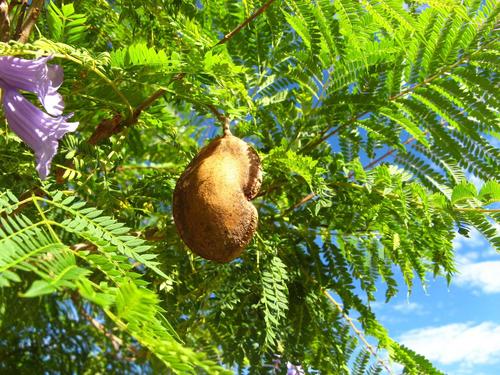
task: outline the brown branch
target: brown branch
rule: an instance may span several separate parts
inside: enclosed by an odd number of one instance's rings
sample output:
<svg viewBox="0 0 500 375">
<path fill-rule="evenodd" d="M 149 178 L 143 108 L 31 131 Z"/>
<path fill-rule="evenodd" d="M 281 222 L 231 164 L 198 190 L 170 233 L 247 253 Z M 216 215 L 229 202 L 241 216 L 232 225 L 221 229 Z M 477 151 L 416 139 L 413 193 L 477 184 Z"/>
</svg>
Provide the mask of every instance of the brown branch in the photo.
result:
<svg viewBox="0 0 500 375">
<path fill-rule="evenodd" d="M 103 119 L 98 125 L 92 134 L 87 141 L 90 145 L 95 145 L 99 143 L 117 133 L 120 132 L 120 125 L 122 122 L 122 115 L 118 113 L 114 115 L 114 117 L 110 119 Z"/>
<path fill-rule="evenodd" d="M 91 316 L 78 304 L 78 309 L 81 315 L 93 326 L 100 332 L 110 339 L 115 350 L 115 351 L 119 351 L 122 345 L 123 345 L 123 341 L 122 339 L 107 331 L 104 325 L 99 322 L 99 321 Z"/>
<path fill-rule="evenodd" d="M 414 85 L 388 98 L 389 101 L 394 101 L 403 96 L 412 93 L 417 89 L 430 83 L 436 79 L 441 77 L 449 71 L 459 66 L 471 58 L 475 54 L 481 51 L 493 41 L 490 41 L 477 50 L 468 55 L 462 57 L 457 61 L 451 65 L 446 66 L 441 69 L 435 74 L 428 77 L 421 82 Z M 300 151 L 302 152 L 315 147 L 339 132 L 356 121 L 360 118 L 370 113 L 372 111 L 365 111 L 354 116 L 346 122 L 340 125 L 335 129 L 332 130 L 332 126 L 322 131 L 319 135 L 320 138 L 305 145 Z"/>
<path fill-rule="evenodd" d="M 285 210 L 284 214 L 294 210 L 304 204 L 316 197 L 316 195 L 313 191 L 303 198 L 298 202 L 286 210 Z M 399 150 L 392 149 L 387 152 L 378 158 L 373 160 L 364 167 L 365 170 L 371 168 L 394 153 Z M 404 142 L 403 145 L 407 145 L 415 140 L 415 138 L 411 137 Z M 354 174 L 353 172 L 349 172 L 348 178 L 352 178 Z"/>
<path fill-rule="evenodd" d="M 135 125 L 138 121 L 139 117 L 143 111 L 150 107 L 154 102 L 166 93 L 166 89 L 159 89 L 137 106 L 133 111 L 130 117 L 129 117 L 124 120 L 122 115 L 118 113 L 112 119 L 105 119 L 101 121 L 87 141 L 90 145 L 95 145 L 112 136 L 112 135 L 120 133 L 128 127 Z M 181 80 L 185 77 L 185 73 L 178 73 L 170 79 L 167 85 L 170 85 L 172 82 Z"/>
<path fill-rule="evenodd" d="M 291 211 L 295 210 L 295 209 L 311 200 L 315 197 L 316 197 L 316 193 L 312 192 L 303 198 L 298 202 L 291 207 L 287 209 L 284 213 L 285 214 Z"/>
<path fill-rule="evenodd" d="M 113 348 L 117 352 L 121 350 L 124 344 L 123 340 L 119 337 L 108 331 L 105 326 L 96 319 L 86 312 L 81 303 L 79 303 L 80 296 L 78 294 L 74 293 L 71 297 L 73 303 L 81 315 L 96 329 L 111 341 Z M 138 358 L 143 357 L 146 353 L 141 350 L 142 349 L 133 345 L 128 345 L 125 349 L 132 353 L 134 357 L 126 358 L 125 359 L 132 362 Z"/>
<path fill-rule="evenodd" d="M 138 106 L 134 109 L 133 113 L 131 118 L 126 121 L 126 126 L 131 125 L 137 122 L 138 118 L 142 112 L 144 110 L 151 106 L 153 103 L 155 101 L 163 95 L 166 91 L 165 89 L 159 89 L 143 102 Z"/>
<path fill-rule="evenodd" d="M 206 104 L 207 107 L 214 115 L 220 122 L 225 123 L 226 121 L 226 116 L 221 113 L 214 105 L 210 104 Z"/>
<path fill-rule="evenodd" d="M 16 30 L 15 30 L 13 39 L 18 39 L 20 36 L 22 31 L 22 27 L 24 20 L 25 15 L 28 5 L 28 1 L 26 0 L 22 0 L 21 2 L 22 6 L 21 10 L 19 13 L 16 26 Z"/>
<path fill-rule="evenodd" d="M 229 136 L 231 135 L 230 126 L 230 120 L 227 116 L 223 125 L 223 130 L 224 136 Z"/>
<path fill-rule="evenodd" d="M 377 164 L 393 154 L 399 150 L 393 149 L 391 149 L 384 154 L 377 158 L 373 160 L 363 168 L 366 170 L 371 168 Z M 411 137 L 410 138 L 406 140 L 403 144 L 403 145 L 407 145 L 412 142 L 415 141 L 415 138 Z M 350 172 L 348 177 L 351 178 L 354 176 L 354 172 Z"/>
<path fill-rule="evenodd" d="M 119 351 L 123 344 L 123 340 L 110 332 L 107 331 L 105 326 L 96 319 L 87 313 L 83 307 L 79 302 L 79 297 L 77 294 L 73 294 L 71 298 L 74 304 L 78 311 L 90 324 L 105 336 L 110 339 L 111 342 L 115 351 Z M 138 350 L 135 348 L 131 348 L 132 353 Z"/>
<path fill-rule="evenodd" d="M 268 0 L 248 18 L 242 23 L 233 30 L 224 36 L 214 47 L 225 43 L 229 40 L 257 17 L 261 14 L 265 12 L 274 1 L 275 0 Z"/>
<path fill-rule="evenodd" d="M 329 299 L 329 301 L 333 303 L 339 312 L 348 323 L 352 329 L 365 346 L 376 359 L 379 364 L 380 364 L 387 370 L 388 374 L 393 374 L 393 372 L 387 363 L 379 357 L 377 351 L 366 339 L 363 333 L 358 329 L 354 323 L 352 318 L 347 315 L 342 307 L 331 295 L 328 291 L 323 289 L 322 291 L 325 296 Z"/>
<path fill-rule="evenodd" d="M 1 0 L 0 3 L 0 40 L 4 42 L 8 41 L 10 38 L 10 26 L 9 9 L 9 5 L 8 5 L 6 0 Z"/>
<path fill-rule="evenodd" d="M 33 0 L 32 2 L 25 20 L 22 26 L 18 41 L 25 44 L 28 40 L 32 30 L 40 14 L 44 4 L 44 0 Z"/>
<path fill-rule="evenodd" d="M 319 134 L 320 138 L 310 143 L 305 145 L 300 151 L 301 153 L 311 148 L 313 148 L 320 144 L 324 141 L 336 134 L 341 130 L 358 120 L 360 118 L 370 113 L 370 111 L 366 111 L 352 117 L 345 123 L 340 125 L 336 128 L 332 130 L 331 127 L 324 130 Z"/>
<path fill-rule="evenodd" d="M 496 213 L 500 212 L 500 209 L 491 209 L 473 208 L 462 208 L 456 207 L 458 208 L 452 208 L 456 211 L 465 212 L 470 212 L 489 213 Z"/>
<path fill-rule="evenodd" d="M 89 242 L 85 243 L 79 243 L 71 245 L 70 248 L 71 249 L 74 251 L 88 251 L 93 252 L 97 251 L 97 246 Z"/>
</svg>

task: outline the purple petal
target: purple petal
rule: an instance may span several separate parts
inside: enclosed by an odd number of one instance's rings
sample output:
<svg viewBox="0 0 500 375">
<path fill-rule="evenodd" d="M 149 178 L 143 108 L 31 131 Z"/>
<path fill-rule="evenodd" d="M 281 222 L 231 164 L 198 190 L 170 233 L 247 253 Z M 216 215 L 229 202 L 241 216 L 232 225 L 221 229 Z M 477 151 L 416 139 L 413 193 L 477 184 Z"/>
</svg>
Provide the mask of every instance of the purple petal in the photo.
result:
<svg viewBox="0 0 500 375">
<path fill-rule="evenodd" d="M 62 115 L 64 108 L 64 102 L 62 96 L 56 91 L 49 92 L 43 97 L 39 98 L 41 103 L 46 110 L 49 114 L 54 116 L 58 116 Z"/>
<path fill-rule="evenodd" d="M 63 68 L 59 65 L 47 65 L 47 75 L 48 79 L 52 82 L 52 86 L 57 90 L 62 84 L 64 77 Z"/>
<path fill-rule="evenodd" d="M 46 94 L 38 97 L 40 101 L 48 113 L 54 116 L 58 116 L 62 114 L 64 109 L 64 102 L 62 97 L 57 91 L 62 84 L 64 76 L 62 67 L 59 65 L 47 65 L 47 73 L 48 81 L 52 83 L 47 88 Z"/>
<path fill-rule="evenodd" d="M 287 363 L 287 375 L 304 375 L 305 373 L 301 366 L 299 365 L 293 365 L 292 363 L 288 362 Z"/>
<path fill-rule="evenodd" d="M 66 133 L 75 131 L 79 123 L 65 121 L 71 116 L 63 116 L 53 117 L 46 114 L 13 89 L 9 89 L 4 92 L 3 100 L 5 116 L 10 127 L 35 153 L 37 164 L 36 168 L 41 179 L 45 179 L 49 172 L 52 160 L 57 152 L 58 146 L 58 140 L 62 138 Z"/>
<path fill-rule="evenodd" d="M 0 87 L 7 89 L 15 89 L 29 91 L 37 94 L 40 101 L 49 114 L 56 116 L 61 115 L 64 108 L 64 104 L 61 96 L 57 91 L 61 85 L 63 80 L 63 71 L 61 66 L 57 65 L 47 65 L 47 61 L 53 58 L 50 56 L 41 58 L 34 60 L 29 60 L 8 56 L 0 56 Z"/>
</svg>

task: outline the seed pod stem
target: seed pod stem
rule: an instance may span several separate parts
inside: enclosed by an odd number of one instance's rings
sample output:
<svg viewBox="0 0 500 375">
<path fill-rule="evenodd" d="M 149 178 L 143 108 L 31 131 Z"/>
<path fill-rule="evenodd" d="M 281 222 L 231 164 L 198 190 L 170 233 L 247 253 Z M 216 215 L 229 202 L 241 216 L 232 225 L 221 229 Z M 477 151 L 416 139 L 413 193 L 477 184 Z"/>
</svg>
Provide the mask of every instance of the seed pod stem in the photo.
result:
<svg viewBox="0 0 500 375">
<path fill-rule="evenodd" d="M 224 137 L 231 136 L 232 134 L 230 130 L 230 121 L 229 117 L 226 116 L 221 113 L 215 106 L 211 104 L 206 105 L 210 110 L 217 118 L 223 125 L 223 135 Z"/>
<path fill-rule="evenodd" d="M 224 136 L 231 136 L 232 134 L 230 130 L 230 119 L 227 117 L 224 118 L 223 132 Z"/>
</svg>

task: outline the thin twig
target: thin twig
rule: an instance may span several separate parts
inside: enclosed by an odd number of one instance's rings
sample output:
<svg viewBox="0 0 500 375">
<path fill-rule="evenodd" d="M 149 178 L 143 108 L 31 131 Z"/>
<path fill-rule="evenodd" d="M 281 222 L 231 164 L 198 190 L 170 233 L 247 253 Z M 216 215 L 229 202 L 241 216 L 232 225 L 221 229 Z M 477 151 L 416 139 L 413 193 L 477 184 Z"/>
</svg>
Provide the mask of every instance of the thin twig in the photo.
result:
<svg viewBox="0 0 500 375">
<path fill-rule="evenodd" d="M 221 113 L 214 105 L 210 104 L 206 104 L 207 108 L 211 111 L 220 122 L 225 123 L 226 119 L 226 116 Z"/>
<path fill-rule="evenodd" d="M 273 0 L 268 0 L 247 19 L 233 30 L 224 36 L 215 46 L 220 45 L 225 43 L 229 40 L 257 17 L 261 14 L 266 11 L 266 9 L 275 1 Z"/>
<path fill-rule="evenodd" d="M 104 119 L 99 123 L 94 131 L 87 141 L 91 145 L 95 145 L 112 136 L 113 135 L 118 133 L 120 125 L 122 122 L 122 115 L 118 113 L 111 118 Z"/>
<path fill-rule="evenodd" d="M 295 209 L 311 200 L 315 197 L 316 197 L 316 193 L 312 192 L 311 192 L 303 198 L 298 202 L 291 207 L 287 209 L 284 213 L 285 214 L 291 211 L 295 210 Z"/>
<path fill-rule="evenodd" d="M 352 318 L 347 315 L 340 304 L 335 300 L 327 290 L 322 290 L 323 294 L 332 302 L 348 323 L 357 336 L 376 359 L 378 363 L 379 363 L 386 369 L 389 374 L 393 374 L 392 370 L 386 362 L 379 357 L 377 351 L 366 339 L 363 333 L 358 329 L 354 323 Z"/>
<path fill-rule="evenodd" d="M 467 54 L 451 65 L 446 66 L 441 69 L 435 74 L 428 77 L 421 82 L 414 85 L 388 98 L 389 101 L 394 101 L 401 97 L 413 92 L 417 89 L 430 83 L 436 79 L 441 77 L 449 71 L 459 66 L 476 54 L 482 51 L 484 47 L 489 45 L 493 41 L 490 41 L 477 50 L 468 55 Z M 365 111 L 352 117 L 344 123 L 333 129 L 330 127 L 322 131 L 319 135 L 320 138 L 312 141 L 304 146 L 300 151 L 302 152 L 315 147 L 339 132 L 359 119 L 364 116 L 369 114 L 373 111 Z"/>
<path fill-rule="evenodd" d="M 286 210 L 285 209 L 284 214 L 294 210 L 304 204 L 316 197 L 316 195 L 313 191 L 303 198 L 298 202 Z M 391 149 L 383 155 L 364 166 L 364 171 L 371 168 L 397 151 L 396 149 Z M 407 145 L 415 140 L 415 138 L 411 137 L 402 144 Z M 352 178 L 354 174 L 353 172 L 349 172 L 348 178 Z"/>
<path fill-rule="evenodd" d="M 373 160 L 365 166 L 364 165 L 364 170 L 370 169 L 371 168 L 387 158 L 399 150 L 393 148 L 384 154 L 377 158 Z M 410 137 L 410 138 L 406 140 L 403 144 L 405 146 L 412 142 L 416 140 L 414 137 Z M 354 176 L 354 172 L 350 172 L 348 177 L 351 178 Z"/>
<path fill-rule="evenodd" d="M 105 326 L 86 312 L 82 305 L 78 301 L 78 296 L 73 294 L 72 299 L 73 303 L 77 308 L 77 309 L 82 316 L 93 326 L 100 332 L 110 339 L 112 343 L 113 347 L 115 351 L 119 351 L 123 343 L 122 339 L 107 331 Z"/>
<path fill-rule="evenodd" d="M 227 116 L 223 125 L 223 130 L 224 136 L 229 136 L 231 135 L 230 126 L 230 120 Z"/>
<path fill-rule="evenodd" d="M 26 18 L 22 26 L 22 29 L 19 36 L 18 41 L 25 44 L 28 40 L 31 32 L 40 14 L 44 4 L 44 0 L 33 0 L 30 7 Z"/>
<path fill-rule="evenodd" d="M 144 110 L 151 106 L 155 100 L 156 101 L 159 98 L 165 94 L 166 90 L 162 88 L 158 90 L 149 97 L 134 109 L 132 117 L 128 119 L 125 123 L 125 127 L 133 124 L 137 122 L 138 118 L 142 112 Z"/>
<path fill-rule="evenodd" d="M 369 111 L 365 111 L 352 117 L 346 122 L 338 126 L 337 128 L 333 129 L 331 127 L 324 130 L 319 134 L 319 138 L 305 145 L 299 152 L 302 153 L 307 150 L 315 147 L 339 132 L 339 131 L 344 129 L 344 128 L 358 120 L 360 118 L 370 113 Z"/>
<path fill-rule="evenodd" d="M 500 211 L 500 209 L 491 209 L 473 208 L 460 208 L 458 207 L 453 209 L 456 211 L 467 212 L 492 213 L 499 213 Z"/>
</svg>

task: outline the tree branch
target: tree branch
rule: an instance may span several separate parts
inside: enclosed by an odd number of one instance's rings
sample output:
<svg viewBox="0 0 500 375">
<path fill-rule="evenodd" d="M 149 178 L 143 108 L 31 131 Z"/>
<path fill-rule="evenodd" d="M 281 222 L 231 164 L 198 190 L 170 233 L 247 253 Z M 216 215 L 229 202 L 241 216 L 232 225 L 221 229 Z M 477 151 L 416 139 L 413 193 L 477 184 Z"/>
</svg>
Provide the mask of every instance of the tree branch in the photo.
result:
<svg viewBox="0 0 500 375">
<path fill-rule="evenodd" d="M 81 303 L 79 303 L 80 296 L 78 294 L 74 293 L 71 297 L 73 303 L 81 315 L 96 329 L 111 341 L 111 343 L 115 351 L 117 352 L 122 349 L 124 344 L 122 339 L 107 330 L 105 326 L 96 319 L 86 312 Z M 141 353 L 141 349 L 133 345 L 129 345 L 124 348 L 134 355 L 132 358 L 125 358 L 126 360 L 133 361 L 137 358 L 142 357 L 145 353 Z"/>
<path fill-rule="evenodd" d="M 313 199 L 317 195 L 313 192 L 310 193 L 284 212 L 285 214 L 296 209 L 297 208 L 302 205 Z M 390 156 L 397 151 L 396 149 L 392 149 L 387 152 L 381 156 L 379 158 L 375 159 L 365 166 L 364 167 L 365 170 L 371 168 L 376 165 L 383 160 Z M 404 142 L 403 145 L 407 145 L 415 140 L 415 138 L 411 137 Z M 354 174 L 353 172 L 349 172 L 348 178 L 352 178 Z"/>
<path fill-rule="evenodd" d="M 455 211 L 466 212 L 470 212 L 489 213 L 499 213 L 500 211 L 500 209 L 491 209 L 473 208 L 463 208 L 457 207 L 452 209 L 456 210 Z"/>
<path fill-rule="evenodd" d="M 120 338 L 107 331 L 104 325 L 99 322 L 99 321 L 88 314 L 83 308 L 80 304 L 76 303 L 75 299 L 72 301 L 78 306 L 78 310 L 83 317 L 93 326 L 100 332 L 110 339 L 111 342 L 115 351 L 119 351 L 124 341 Z"/>
<path fill-rule="evenodd" d="M 377 351 L 366 339 L 362 332 L 358 329 L 354 323 L 352 318 L 347 315 L 340 304 L 335 300 L 327 290 L 322 290 L 323 293 L 334 305 L 338 310 L 351 327 L 352 329 L 365 346 L 376 359 L 378 363 L 382 365 L 386 369 L 388 374 L 393 374 L 393 372 L 389 365 L 379 357 Z"/>
<path fill-rule="evenodd" d="M 463 56 L 453 64 L 445 66 L 436 73 L 426 78 L 422 81 L 400 92 L 389 97 L 387 101 L 394 101 L 401 97 L 411 93 L 417 89 L 424 86 L 441 77 L 462 64 L 468 60 L 474 55 L 482 51 L 484 47 L 489 45 L 492 41 L 486 43 L 477 50 L 467 55 Z M 313 148 L 353 123 L 363 116 L 367 115 L 372 111 L 365 111 L 354 116 L 344 123 L 339 125 L 337 128 L 333 129 L 330 127 L 319 133 L 319 138 L 305 145 L 300 151 L 302 152 L 311 148 Z"/>
<path fill-rule="evenodd" d="M 112 136 L 112 135 L 120 133 L 128 127 L 132 126 L 138 122 L 139 117 L 143 111 L 150 107 L 155 101 L 165 94 L 166 89 L 160 88 L 136 107 L 128 118 L 124 120 L 122 115 L 118 113 L 112 119 L 105 119 L 101 121 L 87 141 L 90 145 L 95 145 Z M 168 83 L 168 85 L 175 81 L 184 79 L 185 73 L 180 73 L 172 77 Z"/>
<path fill-rule="evenodd" d="M 365 170 L 369 169 L 376 165 L 385 159 L 398 151 L 398 150 L 395 149 L 391 149 L 384 154 L 377 158 L 373 160 L 365 166 L 364 167 Z M 415 137 L 410 137 L 410 138 L 406 140 L 403 144 L 405 146 L 414 141 L 415 141 Z M 354 172 L 350 172 L 348 178 L 352 178 L 354 174 Z"/>
<path fill-rule="evenodd" d="M 102 120 L 88 140 L 88 143 L 92 145 L 99 143 L 115 134 L 121 133 L 124 129 L 137 123 L 139 117 L 142 112 L 149 107 L 167 91 L 164 89 L 159 89 L 136 107 L 133 111 L 131 116 L 125 120 L 122 120 L 122 114 L 117 114 L 111 119 L 106 119 Z"/>
<path fill-rule="evenodd" d="M 9 5 L 8 5 L 6 0 L 1 0 L 0 3 L 0 40 L 4 42 L 8 41 L 10 38 L 10 26 L 9 9 Z"/>
<path fill-rule="evenodd" d="M 214 47 L 225 43 L 228 41 L 235 35 L 251 22 L 257 17 L 261 14 L 265 12 L 274 1 L 275 0 L 268 0 L 248 18 L 233 30 L 224 36 Z"/>
<path fill-rule="evenodd" d="M 27 7 L 28 7 L 28 0 L 22 0 L 21 3 L 22 7 L 20 12 L 19 13 L 16 25 L 16 30 L 15 30 L 13 39 L 18 39 L 20 36 L 22 31 L 22 27 Z"/>
<path fill-rule="evenodd" d="M 311 200 L 315 197 L 316 197 L 316 193 L 312 192 L 311 192 L 303 198 L 298 202 L 291 207 L 287 209 L 284 213 L 285 214 L 296 209 L 297 208 Z"/>
<path fill-rule="evenodd" d="M 18 41 L 25 44 L 28 40 L 32 30 L 40 14 L 44 4 L 44 0 L 33 0 L 30 7 L 26 18 L 22 26 L 21 31 L 19 35 Z"/>
</svg>

